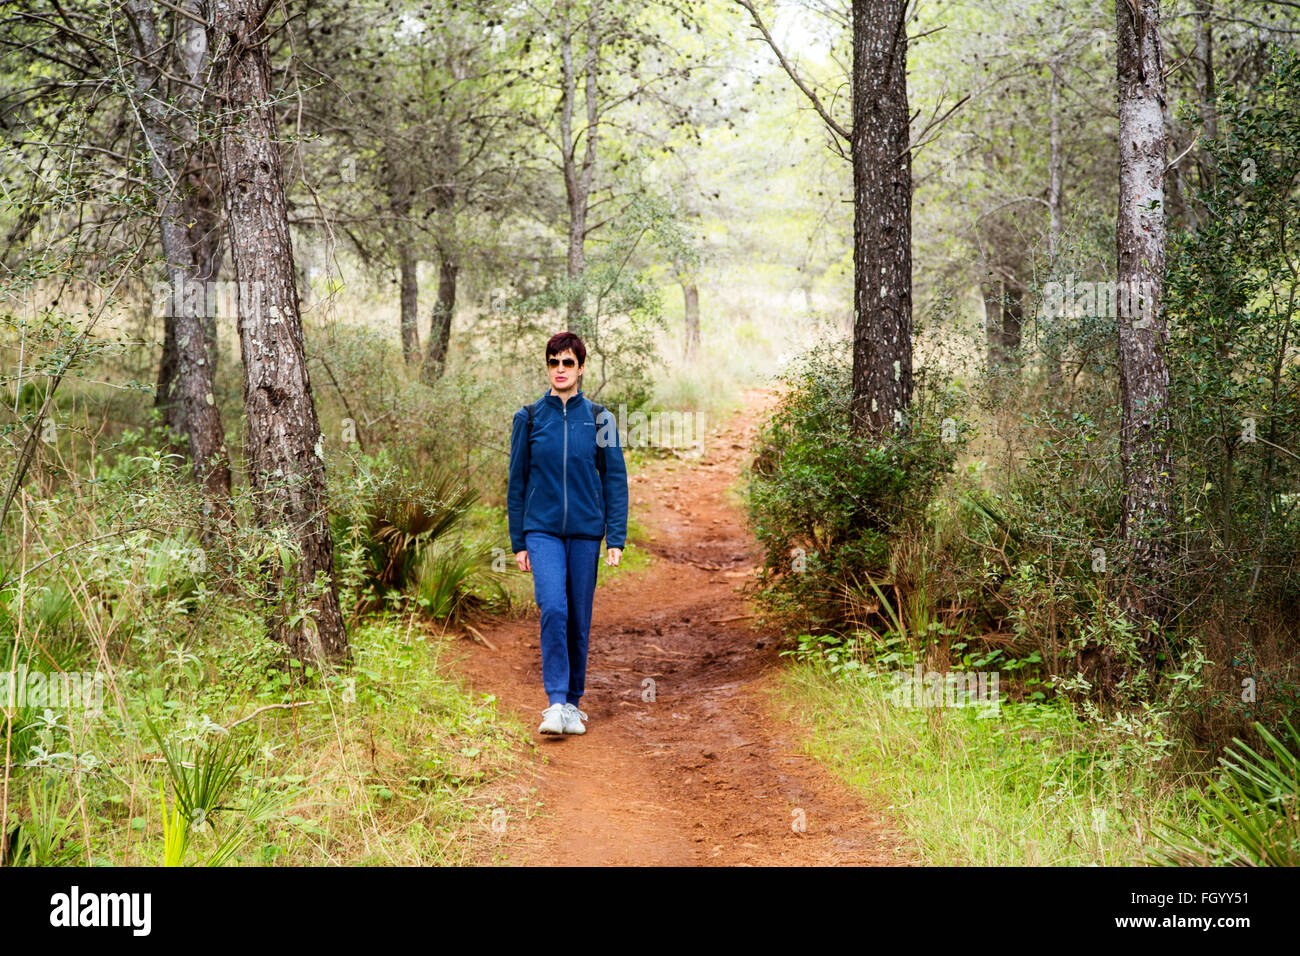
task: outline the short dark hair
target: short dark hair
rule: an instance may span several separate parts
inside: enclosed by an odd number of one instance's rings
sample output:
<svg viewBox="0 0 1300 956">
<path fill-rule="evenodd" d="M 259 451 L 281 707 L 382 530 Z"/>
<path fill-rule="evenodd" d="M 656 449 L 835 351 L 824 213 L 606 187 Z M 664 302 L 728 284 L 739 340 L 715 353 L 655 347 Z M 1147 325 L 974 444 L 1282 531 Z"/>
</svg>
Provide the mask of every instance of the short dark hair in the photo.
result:
<svg viewBox="0 0 1300 956">
<path fill-rule="evenodd" d="M 586 351 L 585 345 L 579 336 L 568 331 L 555 334 L 548 340 L 545 351 L 545 357 L 549 358 L 567 350 L 572 350 L 580 367 L 585 365 Z"/>
</svg>

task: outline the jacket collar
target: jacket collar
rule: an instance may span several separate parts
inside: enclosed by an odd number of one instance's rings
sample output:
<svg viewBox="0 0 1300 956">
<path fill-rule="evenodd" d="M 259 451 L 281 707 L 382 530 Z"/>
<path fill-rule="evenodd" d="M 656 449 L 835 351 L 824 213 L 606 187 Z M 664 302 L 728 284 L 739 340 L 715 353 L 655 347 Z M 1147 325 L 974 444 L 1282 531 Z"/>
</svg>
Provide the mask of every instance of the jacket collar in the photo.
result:
<svg viewBox="0 0 1300 956">
<path fill-rule="evenodd" d="M 561 398 L 552 394 L 549 388 L 542 397 L 545 403 L 563 411 L 567 407 Z M 580 386 L 572 397 L 568 399 L 568 406 L 576 407 L 580 407 L 585 396 Z"/>
</svg>

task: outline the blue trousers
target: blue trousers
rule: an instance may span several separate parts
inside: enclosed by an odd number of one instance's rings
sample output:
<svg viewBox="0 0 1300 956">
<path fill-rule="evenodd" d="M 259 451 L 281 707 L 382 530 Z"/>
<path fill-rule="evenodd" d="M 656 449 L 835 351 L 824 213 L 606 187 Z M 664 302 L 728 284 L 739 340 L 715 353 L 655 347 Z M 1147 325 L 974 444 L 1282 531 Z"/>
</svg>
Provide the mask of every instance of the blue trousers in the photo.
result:
<svg viewBox="0 0 1300 956">
<path fill-rule="evenodd" d="M 594 539 L 558 536 L 540 532 L 527 532 L 525 541 L 534 580 L 535 599 L 540 610 L 540 644 L 544 687 L 550 704 L 563 703 L 577 704 L 584 693 L 590 628 L 601 541 Z"/>
</svg>

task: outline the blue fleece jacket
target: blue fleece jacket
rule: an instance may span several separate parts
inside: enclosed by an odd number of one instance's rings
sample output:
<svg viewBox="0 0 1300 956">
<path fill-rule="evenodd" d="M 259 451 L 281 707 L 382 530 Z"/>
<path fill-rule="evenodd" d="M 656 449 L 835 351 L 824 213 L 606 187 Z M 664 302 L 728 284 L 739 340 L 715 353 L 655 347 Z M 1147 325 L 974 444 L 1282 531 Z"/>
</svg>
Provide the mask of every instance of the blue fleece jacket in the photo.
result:
<svg viewBox="0 0 1300 956">
<path fill-rule="evenodd" d="M 530 442 L 527 409 L 518 410 L 513 418 L 507 500 L 508 522 L 512 553 L 525 550 L 524 535 L 532 530 L 556 535 L 605 539 L 608 548 L 625 547 L 628 501 L 626 469 L 615 416 L 607 409 L 597 423 L 592 404 L 579 389 L 566 403 L 548 391 L 535 405 Z"/>
</svg>

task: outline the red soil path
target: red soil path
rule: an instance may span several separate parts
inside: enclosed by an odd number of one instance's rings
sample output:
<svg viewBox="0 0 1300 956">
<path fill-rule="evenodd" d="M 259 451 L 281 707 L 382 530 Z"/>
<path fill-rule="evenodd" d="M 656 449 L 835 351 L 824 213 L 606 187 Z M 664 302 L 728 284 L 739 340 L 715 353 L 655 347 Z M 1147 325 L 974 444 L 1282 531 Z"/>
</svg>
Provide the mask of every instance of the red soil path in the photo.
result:
<svg viewBox="0 0 1300 956">
<path fill-rule="evenodd" d="M 650 534 L 636 543 L 654 556 L 648 569 L 611 573 L 602 560 L 594 611 L 586 696 L 581 705 L 590 718 L 587 735 L 535 738 L 539 755 L 524 772 L 541 806 L 531 815 L 510 813 L 504 833 L 479 845 L 482 862 L 572 865 L 881 865 L 906 863 L 915 857 L 886 819 L 798 749 L 800 729 L 775 717 L 761 686 L 782 663 L 776 653 L 776 633 L 754 629 L 738 590 L 760 559 L 759 549 L 744 529 L 742 514 L 727 492 L 748 463 L 748 449 L 764 412 L 776 399 L 770 391 L 748 392 L 742 410 L 706 439 L 703 457 L 690 461 L 655 461 L 629 479 L 632 515 Z M 465 653 L 454 665 L 476 691 L 493 694 L 535 729 L 546 701 L 542 688 L 536 608 L 529 617 L 482 630 L 494 649 L 465 641 L 455 646 Z M 646 679 L 654 681 L 654 700 L 648 698 Z"/>
</svg>

